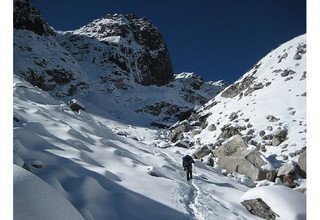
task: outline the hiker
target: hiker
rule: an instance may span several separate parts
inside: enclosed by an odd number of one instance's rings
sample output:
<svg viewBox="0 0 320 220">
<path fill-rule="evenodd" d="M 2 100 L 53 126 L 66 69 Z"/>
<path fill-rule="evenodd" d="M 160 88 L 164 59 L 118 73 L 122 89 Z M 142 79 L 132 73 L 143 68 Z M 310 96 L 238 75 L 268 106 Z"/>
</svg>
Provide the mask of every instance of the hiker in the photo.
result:
<svg viewBox="0 0 320 220">
<path fill-rule="evenodd" d="M 182 158 L 184 170 L 186 171 L 187 176 L 187 180 L 188 182 L 191 178 L 192 180 L 192 163 L 195 163 L 193 159 L 190 155 L 186 155 Z"/>
</svg>

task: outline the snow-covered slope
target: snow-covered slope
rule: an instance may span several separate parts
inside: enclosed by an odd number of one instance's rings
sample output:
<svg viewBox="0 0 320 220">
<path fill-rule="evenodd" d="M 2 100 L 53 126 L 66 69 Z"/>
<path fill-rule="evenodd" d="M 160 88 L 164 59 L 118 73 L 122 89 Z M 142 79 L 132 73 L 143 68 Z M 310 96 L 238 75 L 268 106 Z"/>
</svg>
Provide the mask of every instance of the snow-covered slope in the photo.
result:
<svg viewBox="0 0 320 220">
<path fill-rule="evenodd" d="M 255 198 L 272 188 L 263 189 L 263 185 L 273 185 L 282 183 L 264 181 L 257 183 L 242 174 L 228 174 L 218 166 L 213 167 L 209 157 L 209 161 L 196 160 L 193 181 L 187 182 L 181 164 L 181 156 L 193 153 L 199 147 L 212 150 L 219 147 L 230 137 L 240 133 L 251 149 L 258 149 L 265 157 L 268 166 L 277 168 L 285 162 L 297 162 L 299 153 L 306 148 L 305 98 L 305 55 L 306 51 L 305 36 L 301 36 L 282 45 L 262 59 L 239 80 L 222 91 L 226 86 L 223 81 L 205 82 L 194 73 L 173 74 L 167 49 L 157 28 L 144 18 L 138 18 L 133 15 L 107 15 L 73 31 L 59 32 L 53 30 L 26 0 L 16 0 L 14 20 L 14 128 L 13 155 L 17 180 L 14 184 L 21 192 L 22 197 L 15 195 L 17 204 L 15 212 L 19 218 L 38 218 L 36 214 L 43 215 L 49 205 L 41 195 L 46 195 L 50 200 L 56 192 L 55 201 L 60 201 L 56 208 L 64 218 L 67 211 L 75 219 L 98 219 L 259 219 L 247 211 L 240 203 L 246 198 Z M 177 123 L 171 128 L 184 127 L 190 131 L 179 136 L 181 143 L 175 147 L 169 140 L 170 131 L 163 129 L 179 120 L 185 120 Z M 302 207 L 298 214 L 305 217 L 305 195 L 293 203 Z M 70 100 L 81 105 L 84 110 L 74 111 L 66 104 Z M 26 204 L 29 188 L 31 193 L 38 188 L 40 194 L 34 194 L 30 203 Z M 303 193 L 305 189 L 305 180 L 295 180 Z M 35 205 L 41 202 L 45 207 L 39 211 Z M 284 196 L 297 193 L 288 188 Z M 261 190 L 249 190 L 255 186 L 262 186 Z M 271 208 L 274 201 L 266 199 Z M 48 212 L 48 217 L 55 216 L 53 212 Z M 293 206 L 287 204 L 288 210 L 292 210 Z"/>
<path fill-rule="evenodd" d="M 181 139 L 193 143 L 198 146 L 208 145 L 211 150 L 218 147 L 227 139 L 236 134 L 240 134 L 247 143 L 258 150 L 277 168 L 284 163 L 292 161 L 297 162 L 299 154 L 306 149 L 306 36 L 302 35 L 291 40 L 283 44 L 276 49 L 272 51 L 263 58 L 238 80 L 227 88 L 214 98 L 207 103 L 182 124 L 186 123 L 191 125 L 190 131 L 182 133 Z M 203 119 L 200 126 L 196 122 L 199 118 Z M 280 132 L 283 134 L 282 138 L 276 137 Z"/>
<path fill-rule="evenodd" d="M 13 165 L 13 176 L 14 190 L 13 188 L 14 196 L 14 219 L 21 220 L 48 219 L 54 220 L 59 219 L 63 220 L 72 219 L 83 219 L 81 215 L 71 204 L 65 197 L 58 193 L 51 187 L 46 183 L 38 177 L 30 172 L 16 165 Z"/>
<path fill-rule="evenodd" d="M 86 219 L 213 219 L 257 219 L 243 208 L 239 202 L 240 198 L 249 188 L 223 176 L 219 170 L 208 167 L 200 161 L 196 161 L 196 168 L 195 179 L 189 183 L 185 180 L 185 175 L 181 165 L 181 158 L 189 150 L 172 147 L 165 149 L 159 147 L 165 142 L 166 131 L 148 129 L 144 127 L 133 126 L 82 111 L 75 113 L 63 102 L 57 100 L 39 89 L 16 77 L 14 77 L 14 164 L 29 170 L 50 185 L 60 195 L 66 198 L 80 213 Z M 33 216 L 26 208 L 24 215 Z"/>
</svg>

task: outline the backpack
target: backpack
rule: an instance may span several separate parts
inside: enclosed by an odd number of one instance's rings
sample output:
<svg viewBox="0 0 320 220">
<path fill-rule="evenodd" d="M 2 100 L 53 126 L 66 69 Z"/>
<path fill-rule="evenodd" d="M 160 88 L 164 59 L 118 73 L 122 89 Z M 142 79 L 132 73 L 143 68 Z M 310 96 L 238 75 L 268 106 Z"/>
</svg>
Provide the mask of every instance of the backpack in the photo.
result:
<svg viewBox="0 0 320 220">
<path fill-rule="evenodd" d="M 191 163 L 194 163 L 194 161 L 190 155 L 185 155 L 187 156 L 182 157 L 183 167 L 187 167 L 191 165 Z"/>
</svg>

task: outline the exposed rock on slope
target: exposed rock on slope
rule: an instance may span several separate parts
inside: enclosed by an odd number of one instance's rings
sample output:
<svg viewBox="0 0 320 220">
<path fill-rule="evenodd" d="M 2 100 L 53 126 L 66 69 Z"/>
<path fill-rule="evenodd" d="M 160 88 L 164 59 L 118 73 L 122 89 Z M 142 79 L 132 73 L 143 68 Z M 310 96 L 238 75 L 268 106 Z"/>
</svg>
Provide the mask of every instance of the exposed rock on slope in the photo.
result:
<svg viewBox="0 0 320 220">
<path fill-rule="evenodd" d="M 99 73 L 100 82 L 104 83 L 104 80 L 113 80 L 115 84 L 121 80 L 122 84 L 127 84 L 132 80 L 139 84 L 147 86 L 150 85 L 165 85 L 174 79 L 172 67 L 167 48 L 161 35 L 157 28 L 145 18 L 138 18 L 132 14 L 126 15 L 117 14 L 115 15 L 108 15 L 102 18 L 97 19 L 75 31 L 60 32 L 59 41 L 77 60 L 82 67 L 94 69 Z"/>
<path fill-rule="evenodd" d="M 46 91 L 67 101 L 72 98 L 63 98 L 70 95 L 80 101 L 92 103 L 94 107 L 98 107 L 101 111 L 113 114 L 119 119 L 132 123 L 145 121 L 145 125 L 151 124 L 162 127 L 166 127 L 181 119 L 197 105 L 204 104 L 227 86 L 222 81 L 216 82 L 204 82 L 200 77 L 193 73 L 181 73 L 174 76 L 167 48 L 162 37 L 157 28 L 145 18 L 138 18 L 133 15 L 108 15 L 92 22 L 74 31 L 56 32 L 46 23 L 37 10 L 31 7 L 28 1 L 21 0 L 16 2 L 14 18 L 15 22 L 14 37 L 14 71 L 17 76 Z"/>
<path fill-rule="evenodd" d="M 178 140 L 182 141 L 197 142 L 199 146 L 206 145 L 211 146 L 211 151 L 215 148 L 219 149 L 227 139 L 235 135 L 240 135 L 250 147 L 259 151 L 271 162 L 275 168 L 279 168 L 283 164 L 291 161 L 295 163 L 298 162 L 298 156 L 306 147 L 306 71 L 306 46 L 305 35 L 302 35 L 280 46 L 276 49 L 272 51 L 249 70 L 246 74 L 207 103 L 199 110 L 191 115 L 188 120 L 183 122 L 184 127 L 190 128 L 179 133 Z M 231 162 L 221 161 L 220 164 L 223 168 L 228 169 L 227 165 Z M 198 123 L 199 118 L 206 118 L 202 123 Z M 236 170 L 228 168 L 230 172 Z"/>
<path fill-rule="evenodd" d="M 47 36 L 54 35 L 54 31 L 41 16 L 39 12 L 33 7 L 30 5 L 28 0 L 15 0 L 14 3 L 14 28 L 17 29 L 24 29 L 32 31 L 37 34 L 43 36 Z"/>
<path fill-rule="evenodd" d="M 21 0 L 15 0 L 14 17 L 14 73 L 34 85 L 45 91 L 50 91 L 57 96 L 73 95 L 88 87 L 88 82 L 82 69 L 77 63 L 73 56 L 60 46 L 55 37 L 54 31 L 41 16 L 38 11 L 29 4 L 29 1 Z"/>
</svg>

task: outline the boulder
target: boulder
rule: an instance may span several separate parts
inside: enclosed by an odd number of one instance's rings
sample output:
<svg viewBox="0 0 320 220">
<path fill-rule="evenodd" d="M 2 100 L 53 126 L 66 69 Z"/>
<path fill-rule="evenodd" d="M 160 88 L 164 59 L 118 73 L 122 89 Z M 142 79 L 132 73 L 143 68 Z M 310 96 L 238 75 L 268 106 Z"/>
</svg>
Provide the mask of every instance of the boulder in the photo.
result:
<svg viewBox="0 0 320 220">
<path fill-rule="evenodd" d="M 266 134 L 266 132 L 262 130 L 259 132 L 259 136 L 262 137 Z"/>
<path fill-rule="evenodd" d="M 283 179 L 283 184 L 288 187 L 292 188 L 296 187 L 296 184 L 294 183 L 294 179 L 293 175 L 289 174 L 285 174 L 287 175 L 284 175 L 282 179 Z"/>
<path fill-rule="evenodd" d="M 213 155 L 219 158 L 223 157 L 224 156 L 229 156 L 240 150 L 246 149 L 248 146 L 240 135 L 234 135 L 234 136 L 230 138 L 226 141 L 219 147 L 217 149 L 213 150 Z"/>
<path fill-rule="evenodd" d="M 279 128 L 274 132 L 273 136 L 272 143 L 273 146 L 277 146 L 281 144 L 282 142 L 286 140 L 288 132 L 286 129 L 283 129 Z"/>
<path fill-rule="evenodd" d="M 193 157 L 197 159 L 203 158 L 204 157 L 210 154 L 211 152 L 207 145 L 203 145 L 205 146 L 200 147 L 199 146 L 193 154 Z"/>
<path fill-rule="evenodd" d="M 217 164 L 222 168 L 227 170 L 230 172 L 237 172 L 242 174 L 256 181 L 266 179 L 266 176 L 268 172 L 260 168 L 264 165 L 266 165 L 266 163 L 262 158 L 262 154 L 256 149 L 241 149 L 232 154 L 228 156 L 224 156 L 220 158 Z"/>
<path fill-rule="evenodd" d="M 236 119 L 237 117 L 238 119 L 238 114 L 236 112 L 232 112 L 230 116 L 229 117 L 230 121 L 232 121 Z"/>
<path fill-rule="evenodd" d="M 183 137 L 183 133 L 186 132 L 190 131 L 192 128 L 192 126 L 188 123 L 184 122 L 186 123 L 183 123 L 177 127 L 172 130 L 171 133 L 171 142 L 175 143 L 177 141 Z"/>
<path fill-rule="evenodd" d="M 298 164 L 301 170 L 302 170 L 306 173 L 307 172 L 306 165 L 306 150 L 302 152 L 299 156 L 298 160 Z"/>
<path fill-rule="evenodd" d="M 290 163 L 286 163 L 280 167 L 277 173 L 278 178 L 279 177 L 294 173 L 296 169 L 295 165 L 293 163 L 289 162 Z"/>
<path fill-rule="evenodd" d="M 274 182 L 277 176 L 277 172 L 274 170 L 267 172 L 266 175 L 266 179 L 272 182 Z"/>
<path fill-rule="evenodd" d="M 248 211 L 254 215 L 258 216 L 265 219 L 271 220 L 275 220 L 278 215 L 279 218 L 279 215 L 274 212 L 261 198 L 257 198 L 257 199 L 246 200 L 240 203 L 248 210 Z"/>
<path fill-rule="evenodd" d="M 211 124 L 208 128 L 209 131 L 215 131 L 216 129 L 216 125 L 215 124 Z"/>
</svg>

